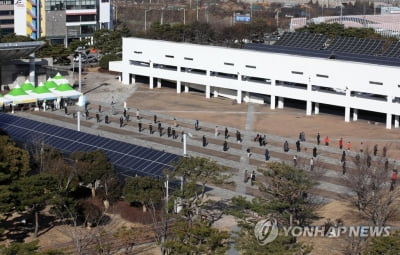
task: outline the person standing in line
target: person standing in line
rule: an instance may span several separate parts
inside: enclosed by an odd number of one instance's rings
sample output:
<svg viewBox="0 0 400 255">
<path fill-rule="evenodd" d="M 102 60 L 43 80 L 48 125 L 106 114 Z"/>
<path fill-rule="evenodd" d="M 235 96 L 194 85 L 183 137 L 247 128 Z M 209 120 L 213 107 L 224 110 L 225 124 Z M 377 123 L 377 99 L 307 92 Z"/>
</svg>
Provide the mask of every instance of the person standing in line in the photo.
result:
<svg viewBox="0 0 400 255">
<path fill-rule="evenodd" d="M 318 132 L 317 135 L 317 145 L 320 145 L 320 132 Z"/>
<path fill-rule="evenodd" d="M 297 140 L 296 142 L 296 146 L 297 152 L 300 152 L 301 151 L 300 144 L 300 140 Z"/>
<path fill-rule="evenodd" d="M 349 140 L 346 145 L 346 149 L 349 151 L 351 148 L 351 143 Z"/>
<path fill-rule="evenodd" d="M 154 118 L 154 123 L 157 123 L 157 115 L 154 115 L 153 120 Z"/>
<path fill-rule="evenodd" d="M 248 174 L 248 170 L 245 170 L 244 175 L 244 183 L 247 183 L 249 178 Z"/>
<path fill-rule="evenodd" d="M 194 125 L 195 127 L 196 132 L 199 128 L 199 120 L 196 120 Z"/>
<path fill-rule="evenodd" d="M 255 182 L 256 178 L 254 169 L 251 174 L 251 185 L 253 186 Z"/>
<path fill-rule="evenodd" d="M 259 141 L 259 146 L 262 147 L 263 143 L 263 139 L 260 137 L 258 141 Z"/>
<path fill-rule="evenodd" d="M 139 109 L 136 110 L 136 115 L 138 121 L 140 118 L 140 114 Z"/>
<path fill-rule="evenodd" d="M 346 161 L 342 161 L 342 174 L 345 175 L 346 173 Z"/>
<path fill-rule="evenodd" d="M 105 117 L 105 123 L 108 124 L 109 123 L 109 119 L 107 114 Z"/>
<path fill-rule="evenodd" d="M 215 136 L 216 138 L 219 134 L 218 126 L 216 126 L 215 129 Z"/>
<path fill-rule="evenodd" d="M 384 164 L 384 169 L 387 170 L 388 170 L 389 166 L 389 162 L 387 158 L 386 157 Z"/>
<path fill-rule="evenodd" d="M 65 115 L 68 115 L 68 110 L 66 106 L 64 107 Z M 11 105 L 11 104 L 10 103 L 10 105 Z"/>
<path fill-rule="evenodd" d="M 161 122 L 159 122 L 158 125 L 159 136 L 161 137 L 162 135 L 162 129 Z"/>
<path fill-rule="evenodd" d="M 382 150 L 382 157 L 386 157 L 387 149 L 385 145 Z"/>
<path fill-rule="evenodd" d="M 310 160 L 310 171 L 313 171 L 314 167 L 314 160 L 312 157 Z"/>
<path fill-rule="evenodd" d="M 139 132 L 143 131 L 142 130 L 142 123 L 140 122 L 139 121 L 138 126 Z"/>
<path fill-rule="evenodd" d="M 207 143 L 205 135 L 203 135 L 202 140 L 203 147 L 206 147 Z"/>
<path fill-rule="evenodd" d="M 339 147 L 341 151 L 343 147 L 343 139 L 342 136 L 339 140 Z"/>
<path fill-rule="evenodd" d="M 376 143 L 373 148 L 373 155 L 376 156 L 377 154 L 378 149 L 378 145 Z"/>
<path fill-rule="evenodd" d="M 123 116 L 121 116 L 120 119 L 120 128 L 122 128 L 123 124 Z"/>
<path fill-rule="evenodd" d="M 247 156 L 250 157 L 251 156 L 251 152 L 250 148 L 247 148 L 246 153 L 247 151 Z"/>
<path fill-rule="evenodd" d="M 183 130 L 181 133 L 181 142 L 183 142 L 184 136 L 184 135 L 185 134 Z"/>
<path fill-rule="evenodd" d="M 152 134 L 153 134 L 153 127 L 151 123 L 149 125 L 149 133 Z"/>
<path fill-rule="evenodd" d="M 90 119 L 89 118 L 89 111 L 87 109 L 85 113 L 86 120 Z"/>
<path fill-rule="evenodd" d="M 324 140 L 325 146 L 329 146 L 329 138 L 327 135 Z"/>
<path fill-rule="evenodd" d="M 96 118 L 98 124 L 100 121 L 100 117 L 98 113 L 96 113 Z"/>
<path fill-rule="evenodd" d="M 101 113 L 102 108 L 100 104 L 98 107 L 99 114 L 100 113 Z"/>
<path fill-rule="evenodd" d="M 315 146 L 313 149 L 313 157 L 317 157 L 317 149 Z"/>
<path fill-rule="evenodd" d="M 287 139 L 284 143 L 284 152 L 288 152 L 289 151 L 289 147 Z"/>
<path fill-rule="evenodd" d="M 123 111 L 123 115 L 126 119 L 127 112 L 125 108 Z"/>
<path fill-rule="evenodd" d="M 223 144 L 223 151 L 227 151 L 228 149 L 228 145 L 226 139 Z"/>
<path fill-rule="evenodd" d="M 167 136 L 170 137 L 171 137 L 171 127 L 168 127 L 167 130 Z"/>
<path fill-rule="evenodd" d="M 262 145 L 265 147 L 267 143 L 266 139 L 266 135 L 264 135 L 262 141 Z"/>
<path fill-rule="evenodd" d="M 176 136 L 176 132 L 174 128 L 172 130 L 172 138 L 174 139 L 178 138 Z"/>
<path fill-rule="evenodd" d="M 360 143 L 360 153 L 363 153 L 364 149 L 364 145 L 362 141 Z"/>
<path fill-rule="evenodd" d="M 268 149 L 266 149 L 265 152 L 265 159 L 267 162 L 270 158 L 270 154 Z"/>
<path fill-rule="evenodd" d="M 126 101 L 123 102 L 123 107 L 126 112 L 128 110 Z"/>
<path fill-rule="evenodd" d="M 174 116 L 173 123 L 173 127 L 177 127 L 177 122 L 175 117 Z"/>
<path fill-rule="evenodd" d="M 398 171 L 395 169 L 394 168 L 392 174 L 391 178 L 391 182 L 390 191 L 393 191 L 397 180 L 398 178 Z"/>
<path fill-rule="evenodd" d="M 294 155 L 293 160 L 293 166 L 296 167 L 297 167 L 297 157 L 298 156 Z"/>
<path fill-rule="evenodd" d="M 341 158 L 341 162 L 346 161 L 346 154 L 345 150 L 343 150 Z"/>
<path fill-rule="evenodd" d="M 367 163 L 367 167 L 370 168 L 371 166 L 371 160 L 372 160 L 370 155 L 368 153 L 366 163 Z"/>
<path fill-rule="evenodd" d="M 229 132 L 226 126 L 225 129 L 225 139 L 228 139 L 228 136 Z"/>
</svg>

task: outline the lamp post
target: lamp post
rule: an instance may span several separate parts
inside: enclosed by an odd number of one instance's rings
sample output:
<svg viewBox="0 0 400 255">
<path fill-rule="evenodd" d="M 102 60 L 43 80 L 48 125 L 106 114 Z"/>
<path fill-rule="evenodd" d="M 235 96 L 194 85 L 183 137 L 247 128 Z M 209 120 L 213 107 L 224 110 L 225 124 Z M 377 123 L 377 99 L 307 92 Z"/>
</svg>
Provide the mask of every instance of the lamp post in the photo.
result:
<svg viewBox="0 0 400 255">
<path fill-rule="evenodd" d="M 74 51 L 78 53 L 79 59 L 79 64 L 78 69 L 79 67 L 78 75 L 79 73 L 78 80 L 79 92 L 81 92 L 82 80 L 82 71 L 81 73 L 82 65 L 82 52 L 84 52 L 84 49 L 81 47 L 79 47 Z M 77 116 L 77 131 L 80 131 L 80 112 L 78 109 Z M 82 94 L 81 96 L 83 97 Z"/>
</svg>

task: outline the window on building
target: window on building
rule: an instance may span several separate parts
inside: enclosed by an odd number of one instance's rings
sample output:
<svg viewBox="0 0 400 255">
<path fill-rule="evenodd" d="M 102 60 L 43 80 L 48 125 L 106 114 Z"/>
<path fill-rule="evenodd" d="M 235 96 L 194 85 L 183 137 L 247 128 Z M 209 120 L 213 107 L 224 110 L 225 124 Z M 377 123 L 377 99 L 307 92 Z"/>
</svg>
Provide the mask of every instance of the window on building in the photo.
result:
<svg viewBox="0 0 400 255">
<path fill-rule="evenodd" d="M 381 82 L 369 81 L 370 84 L 375 85 L 383 85 L 383 83 Z"/>
<path fill-rule="evenodd" d="M 291 71 L 292 74 L 303 75 L 303 72 L 297 71 Z"/>
</svg>

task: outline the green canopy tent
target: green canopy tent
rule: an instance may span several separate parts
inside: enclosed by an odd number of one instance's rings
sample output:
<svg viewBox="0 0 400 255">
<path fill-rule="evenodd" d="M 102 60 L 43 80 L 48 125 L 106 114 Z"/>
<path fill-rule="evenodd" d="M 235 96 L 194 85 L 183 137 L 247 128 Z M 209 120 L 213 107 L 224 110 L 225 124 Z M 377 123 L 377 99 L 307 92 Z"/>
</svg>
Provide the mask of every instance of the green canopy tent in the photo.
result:
<svg viewBox="0 0 400 255">
<path fill-rule="evenodd" d="M 22 84 L 21 87 L 24 91 L 28 92 L 29 91 L 33 91 L 35 89 L 34 85 L 27 80 L 26 79 L 25 83 Z"/>
<path fill-rule="evenodd" d="M 40 83 L 38 87 L 37 87 L 32 91 L 31 95 L 35 96 L 38 100 L 53 100 L 57 99 L 57 96 L 50 91 L 43 83 Z"/>
<path fill-rule="evenodd" d="M 49 80 L 44 83 L 44 86 L 49 89 L 52 89 L 57 87 L 57 84 L 53 81 L 49 79 Z"/>
<path fill-rule="evenodd" d="M 73 89 L 70 84 L 64 83 L 53 89 L 51 89 L 51 92 L 57 96 L 59 96 L 63 98 L 77 98 L 82 95 L 81 94 L 81 93 Z"/>
<path fill-rule="evenodd" d="M 32 103 L 38 102 L 37 101 L 37 99 L 33 96 L 30 95 L 26 92 L 19 86 L 18 85 L 14 88 L 11 91 L 5 95 L 5 97 L 7 100 L 11 100 L 13 105 Z"/>
<path fill-rule="evenodd" d="M 58 85 L 66 83 L 68 83 L 68 80 L 63 76 L 59 73 L 57 73 L 51 80 L 55 82 Z"/>
</svg>

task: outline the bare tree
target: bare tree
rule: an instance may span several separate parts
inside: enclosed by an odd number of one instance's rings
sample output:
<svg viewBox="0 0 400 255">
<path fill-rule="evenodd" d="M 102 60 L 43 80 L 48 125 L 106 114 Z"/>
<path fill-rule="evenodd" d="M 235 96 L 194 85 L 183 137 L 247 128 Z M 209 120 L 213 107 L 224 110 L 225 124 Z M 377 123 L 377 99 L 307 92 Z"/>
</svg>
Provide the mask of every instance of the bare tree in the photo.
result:
<svg viewBox="0 0 400 255">
<path fill-rule="evenodd" d="M 362 152 L 358 153 L 352 160 L 353 165 L 349 167 L 344 179 L 349 187 L 353 190 L 356 195 L 355 197 L 351 198 L 354 205 L 376 226 L 385 226 L 386 222 L 391 219 L 394 215 L 398 213 L 398 208 L 400 204 L 399 195 L 400 191 L 399 188 L 390 189 L 390 172 L 385 165 L 386 158 L 379 156 L 372 156 L 372 152 L 367 148 Z"/>
</svg>

